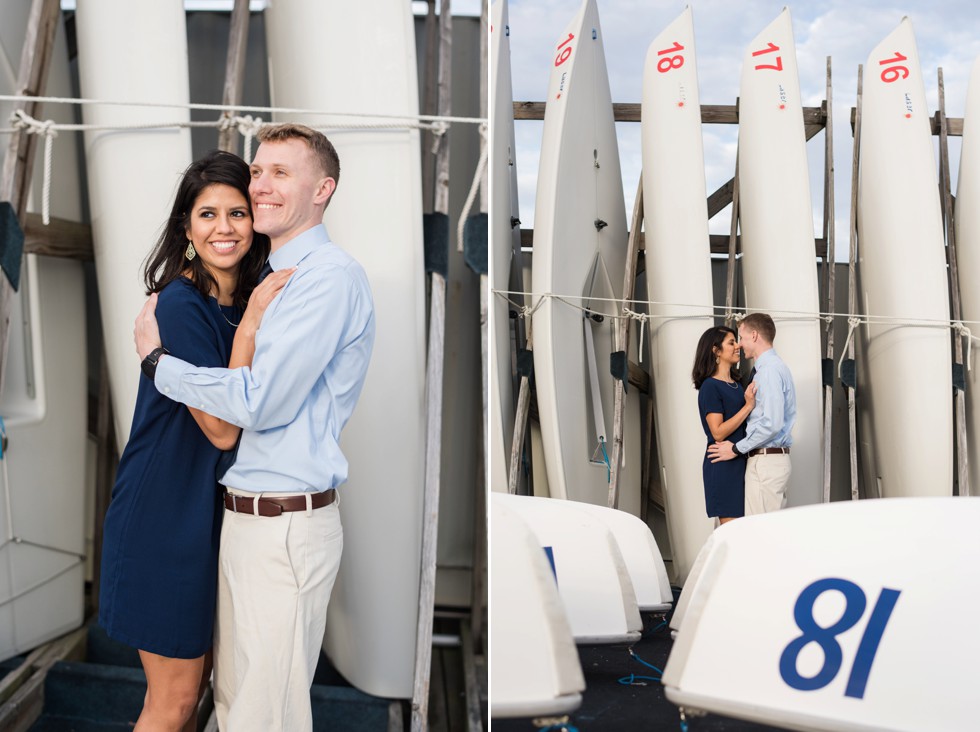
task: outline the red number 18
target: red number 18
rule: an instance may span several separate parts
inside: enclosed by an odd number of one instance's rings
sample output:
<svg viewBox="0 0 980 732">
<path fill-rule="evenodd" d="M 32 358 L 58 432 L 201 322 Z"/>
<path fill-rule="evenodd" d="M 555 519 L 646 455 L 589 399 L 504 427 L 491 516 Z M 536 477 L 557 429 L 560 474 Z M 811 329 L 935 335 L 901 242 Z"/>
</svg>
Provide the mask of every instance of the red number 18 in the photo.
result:
<svg viewBox="0 0 980 732">
<path fill-rule="evenodd" d="M 657 69 L 659 73 L 665 73 L 673 69 L 681 68 L 684 63 L 684 59 L 683 55 L 679 54 L 672 56 L 665 55 L 677 51 L 683 51 L 684 47 L 680 43 L 675 41 L 671 47 L 658 51 L 656 55 L 665 57 L 660 59 L 657 64 Z"/>
</svg>

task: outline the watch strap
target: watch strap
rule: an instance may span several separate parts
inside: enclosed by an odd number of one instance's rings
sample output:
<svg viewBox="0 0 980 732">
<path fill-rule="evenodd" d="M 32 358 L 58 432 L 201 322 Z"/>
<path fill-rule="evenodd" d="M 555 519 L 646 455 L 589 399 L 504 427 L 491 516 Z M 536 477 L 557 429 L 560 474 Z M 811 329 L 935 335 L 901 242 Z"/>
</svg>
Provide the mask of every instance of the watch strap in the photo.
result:
<svg viewBox="0 0 980 732">
<path fill-rule="evenodd" d="M 156 370 L 159 360 L 162 355 L 166 355 L 170 353 L 167 349 L 161 346 L 154 349 L 145 357 L 141 363 L 141 371 L 153 382 Z"/>
</svg>

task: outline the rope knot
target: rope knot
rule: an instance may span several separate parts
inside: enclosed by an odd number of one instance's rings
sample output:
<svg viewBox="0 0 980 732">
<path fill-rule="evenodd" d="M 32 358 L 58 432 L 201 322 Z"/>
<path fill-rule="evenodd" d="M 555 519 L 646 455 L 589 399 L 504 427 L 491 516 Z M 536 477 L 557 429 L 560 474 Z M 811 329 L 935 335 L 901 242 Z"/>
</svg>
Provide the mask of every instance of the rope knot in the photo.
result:
<svg viewBox="0 0 980 732">
<path fill-rule="evenodd" d="M 971 330 L 961 321 L 954 321 L 952 325 L 958 336 L 966 338 L 966 355 L 965 359 L 967 371 L 972 371 L 972 348 L 973 338 Z"/>
<path fill-rule="evenodd" d="M 264 124 L 261 117 L 253 117 L 249 115 L 243 116 L 236 116 L 232 118 L 232 123 L 237 126 L 238 131 L 244 137 L 244 150 L 243 159 L 250 163 L 252 156 L 252 143 L 253 139 L 258 133 Z"/>
<path fill-rule="evenodd" d="M 14 128 L 28 135 L 33 134 L 44 138 L 44 163 L 42 189 L 42 222 L 46 227 L 50 222 L 50 191 L 52 172 L 52 146 L 53 140 L 58 134 L 53 120 L 40 121 L 30 116 L 22 109 L 16 109 L 11 115 L 10 120 Z"/>
<path fill-rule="evenodd" d="M 18 109 L 13 111 L 10 117 L 10 121 L 16 130 L 23 131 L 27 134 L 34 134 L 40 136 L 44 136 L 50 139 L 57 136 L 57 132 L 54 120 L 38 120 L 30 116 L 22 109 Z"/>
</svg>

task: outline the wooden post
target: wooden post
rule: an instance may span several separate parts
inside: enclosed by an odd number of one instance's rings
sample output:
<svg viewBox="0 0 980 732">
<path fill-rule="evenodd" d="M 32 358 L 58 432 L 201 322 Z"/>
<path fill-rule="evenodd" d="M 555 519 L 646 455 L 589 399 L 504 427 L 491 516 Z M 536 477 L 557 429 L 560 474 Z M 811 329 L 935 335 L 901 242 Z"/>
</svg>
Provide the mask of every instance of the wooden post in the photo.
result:
<svg viewBox="0 0 980 732">
<path fill-rule="evenodd" d="M 521 458 L 525 441 L 527 423 L 530 405 L 530 377 L 523 374 L 520 379 L 517 404 L 515 410 L 515 420 L 509 465 L 508 484 L 508 493 L 516 495 L 520 472 Z M 527 338 L 526 349 L 530 354 L 533 344 L 532 318 L 526 317 L 526 324 Z"/>
<path fill-rule="evenodd" d="M 44 93 L 57 25 L 60 20 L 60 2 L 56 0 L 33 0 L 23 47 L 17 83 L 17 95 L 38 96 Z M 29 135 L 24 131 L 17 131 L 11 135 L 0 178 L 0 201 L 9 201 L 17 215 L 21 228 L 25 228 L 25 217 L 37 140 L 35 135 Z M 0 276 L 0 394 L 3 390 L 13 289 L 6 276 Z M 20 110 L 37 119 L 41 111 L 41 104 L 33 101 L 20 101 L 15 104 L 14 111 Z"/>
<path fill-rule="evenodd" d="M 737 237 L 739 217 L 739 185 L 738 181 L 739 169 L 738 152 L 736 158 L 734 181 L 732 192 L 732 202 L 731 223 L 729 243 L 729 254 L 727 275 L 726 296 L 725 323 L 728 327 L 733 327 L 734 313 L 737 242 Z"/>
<path fill-rule="evenodd" d="M 476 482 L 477 489 L 474 506 L 473 563 L 471 589 L 469 641 L 481 649 L 485 640 L 483 618 L 487 593 L 487 500 L 489 455 L 487 451 L 488 443 L 485 432 L 489 424 L 489 332 L 489 283 L 487 275 L 480 274 L 480 306 L 482 373 L 482 415 L 481 430 L 483 450 Z M 480 116 L 487 118 L 488 22 L 488 0 L 483 0 L 481 12 L 481 73 Z M 481 183 L 480 198 L 480 211 L 487 212 L 488 205 L 488 166 L 485 166 Z M 481 147 L 489 144 L 488 136 L 481 134 Z"/>
<path fill-rule="evenodd" d="M 438 105 L 438 24 L 435 9 L 435 0 L 428 0 L 428 11 L 425 23 L 426 34 L 425 75 L 422 105 L 423 113 L 427 115 L 435 115 Z M 433 211 L 434 178 L 432 162 L 434 136 L 432 130 L 424 130 L 421 135 L 423 211 L 429 213 Z"/>
<path fill-rule="evenodd" d="M 442 274 L 433 272 L 431 276 L 431 292 L 426 383 L 427 404 L 426 413 L 427 434 L 426 439 L 425 481 L 423 505 L 422 549 L 415 668 L 411 722 L 411 732 L 425 732 L 428 727 L 428 707 L 431 665 L 437 549 L 441 461 L 441 439 L 446 282 Z M 450 0 L 442 0 L 439 17 L 440 40 L 439 47 L 439 115 L 451 115 L 451 77 L 452 21 Z M 437 155 L 434 201 L 434 212 L 449 215 L 449 144 L 448 133 L 441 136 Z"/>
<path fill-rule="evenodd" d="M 848 290 L 848 313 L 855 313 L 857 305 L 856 274 L 858 239 L 858 197 L 863 77 L 863 65 L 858 65 L 856 108 L 854 120 L 851 185 L 850 236 Z M 851 499 L 859 500 L 859 484 L 857 454 L 856 398 L 854 388 L 847 388 Z M 848 339 L 847 358 L 853 362 L 855 354 L 854 337 Z"/>
<path fill-rule="evenodd" d="M 607 501 L 607 507 L 618 508 L 618 481 L 621 463 L 624 437 L 625 407 L 625 382 L 617 379 L 614 388 L 614 408 L 613 437 L 610 456 L 610 477 Z M 641 173 L 634 204 L 626 259 L 622 299 L 624 309 L 634 296 L 639 245 L 639 235 L 643 220 L 643 194 Z M 630 320 L 623 312 L 617 322 L 613 345 L 614 350 L 625 352 L 628 364 L 629 348 L 629 330 Z"/>
<path fill-rule="evenodd" d="M 831 59 L 828 55 L 826 62 L 826 103 L 824 202 L 823 230 L 826 243 L 825 270 L 827 313 L 835 312 L 835 232 L 834 179 L 832 105 L 832 74 Z M 830 503 L 832 457 L 833 395 L 833 377 L 831 368 L 831 383 L 824 387 L 824 421 L 823 502 Z M 827 337 L 826 350 L 826 357 L 833 365 L 834 355 L 834 319 L 830 318 L 826 326 Z"/>
<path fill-rule="evenodd" d="M 953 321 L 960 321 L 962 316 L 956 252 L 955 231 L 952 207 L 948 143 L 948 127 L 945 112 L 945 101 L 943 71 L 939 67 L 938 72 L 939 127 L 940 177 L 940 192 L 946 237 L 952 317 Z M 970 495 L 970 491 L 966 423 L 965 391 L 955 387 L 955 395 L 957 472 L 958 494 L 962 496 Z M 953 353 L 955 365 L 962 369 L 964 365 L 962 339 L 958 332 L 953 339 Z"/>
<path fill-rule="evenodd" d="M 249 20 L 249 0 L 235 0 L 231 20 L 222 105 L 237 106 L 241 104 L 243 88 Z M 233 127 L 219 131 L 219 149 L 234 153 L 237 146 L 237 132 Z M 221 116 L 229 121 L 234 115 L 232 110 L 225 110 Z"/>
</svg>

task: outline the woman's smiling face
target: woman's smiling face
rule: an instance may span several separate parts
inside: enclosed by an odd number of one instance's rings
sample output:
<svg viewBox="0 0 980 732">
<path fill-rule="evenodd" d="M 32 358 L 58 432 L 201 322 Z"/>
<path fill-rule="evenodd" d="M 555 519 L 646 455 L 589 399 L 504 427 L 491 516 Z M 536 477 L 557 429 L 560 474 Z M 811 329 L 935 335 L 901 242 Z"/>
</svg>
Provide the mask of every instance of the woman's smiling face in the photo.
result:
<svg viewBox="0 0 980 732">
<path fill-rule="evenodd" d="M 236 275 L 241 261 L 252 245 L 253 235 L 252 218 L 247 200 L 238 189 L 222 184 L 214 184 L 204 189 L 195 201 L 188 220 L 187 235 L 192 240 L 197 253 L 205 267 L 213 273 L 223 272 Z"/>
</svg>

